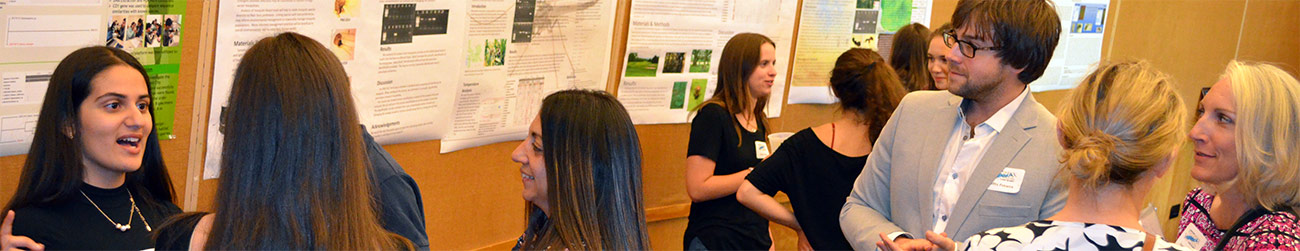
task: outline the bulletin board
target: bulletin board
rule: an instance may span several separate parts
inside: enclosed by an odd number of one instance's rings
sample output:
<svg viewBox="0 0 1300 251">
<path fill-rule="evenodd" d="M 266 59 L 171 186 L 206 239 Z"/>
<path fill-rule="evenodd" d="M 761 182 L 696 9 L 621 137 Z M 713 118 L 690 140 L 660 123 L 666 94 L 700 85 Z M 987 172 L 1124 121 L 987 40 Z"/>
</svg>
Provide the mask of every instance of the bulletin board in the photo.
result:
<svg viewBox="0 0 1300 251">
<path fill-rule="evenodd" d="M 1300 62 L 1300 46 L 1295 38 L 1300 36 L 1300 1 L 1207 1 L 1185 0 L 1160 2 L 1111 0 L 1102 60 L 1142 58 L 1173 76 L 1189 107 L 1194 107 L 1198 90 L 1213 83 L 1228 60 L 1239 59 L 1277 62 L 1294 74 Z M 510 161 L 510 154 L 518 145 L 518 141 L 489 144 L 440 155 L 441 141 L 433 140 L 388 145 L 384 147 L 420 185 L 431 249 L 508 249 L 522 232 L 525 222 L 525 203 L 520 197 L 519 164 Z M 211 209 L 218 180 L 201 180 L 206 129 L 199 125 L 206 124 L 212 70 L 214 31 L 218 1 L 188 0 L 187 19 L 183 26 L 194 43 L 183 43 L 181 64 L 174 127 L 175 139 L 161 141 L 165 160 L 178 193 L 178 202 L 186 211 Z M 689 124 L 666 124 L 636 126 L 642 143 L 644 196 L 652 243 L 654 249 L 679 249 L 690 201 L 685 192 L 684 171 Z M 1181 201 L 1185 192 L 1196 186 L 1187 174 L 1191 164 L 1190 155 L 1183 155 L 1147 199 L 1167 215 L 1168 209 Z M 785 105 L 781 117 L 772 119 L 770 129 L 775 132 L 791 132 L 835 120 L 836 111 L 832 105 Z M 628 13 L 632 1 L 622 0 L 618 3 L 611 57 L 610 73 L 620 72 L 626 51 Z M 0 157 L 0 201 L 7 201 L 15 190 L 25 155 Z M 946 23 L 953 10 L 956 0 L 934 0 L 931 25 Z M 1037 100 L 1053 112 L 1064 95 L 1064 91 L 1034 93 Z M 793 249 L 793 232 L 773 224 L 778 249 Z M 1163 221 L 1166 236 L 1176 234 L 1177 218 Z M 610 74 L 606 90 L 618 90 L 619 74 Z"/>
</svg>

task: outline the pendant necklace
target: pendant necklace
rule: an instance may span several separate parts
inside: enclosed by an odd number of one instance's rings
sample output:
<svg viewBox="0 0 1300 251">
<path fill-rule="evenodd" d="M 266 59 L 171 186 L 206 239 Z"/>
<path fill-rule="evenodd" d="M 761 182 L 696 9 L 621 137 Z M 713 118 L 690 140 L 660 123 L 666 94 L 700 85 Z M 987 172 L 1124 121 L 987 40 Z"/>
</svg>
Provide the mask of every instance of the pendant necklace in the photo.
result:
<svg viewBox="0 0 1300 251">
<path fill-rule="evenodd" d="M 131 212 L 128 218 L 128 222 L 125 224 L 121 224 L 117 222 L 112 219 L 91 199 L 83 191 L 79 191 L 109 222 L 113 224 L 115 228 L 122 232 L 125 232 L 131 229 L 131 225 L 135 215 L 139 214 L 146 227 L 146 230 L 151 232 L 152 230 L 149 224 L 143 215 L 135 204 L 133 196 L 128 189 L 127 191 L 131 205 Z"/>
</svg>

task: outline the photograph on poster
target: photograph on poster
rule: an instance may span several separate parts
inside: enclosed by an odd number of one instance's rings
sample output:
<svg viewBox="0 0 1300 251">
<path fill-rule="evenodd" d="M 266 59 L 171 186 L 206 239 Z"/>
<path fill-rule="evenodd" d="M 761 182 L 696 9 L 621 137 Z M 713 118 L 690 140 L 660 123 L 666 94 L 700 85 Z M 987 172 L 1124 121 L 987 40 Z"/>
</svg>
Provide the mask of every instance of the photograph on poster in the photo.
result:
<svg viewBox="0 0 1300 251">
<path fill-rule="evenodd" d="M 692 51 L 691 66 L 689 72 L 694 73 L 704 73 L 709 72 L 711 65 L 711 57 L 712 49 L 697 49 Z"/>
<path fill-rule="evenodd" d="M 664 66 L 663 73 L 682 73 L 684 68 L 685 52 L 668 52 L 665 56 Z"/>
<path fill-rule="evenodd" d="M 356 29 L 340 29 L 335 31 L 332 40 L 328 46 L 334 54 L 338 57 L 340 61 L 349 61 L 354 59 L 355 51 L 355 43 Z"/>
<path fill-rule="evenodd" d="M 632 51 L 634 52 L 629 52 L 626 67 L 626 72 L 625 76 L 630 77 L 655 77 L 658 69 L 660 58 L 657 54 L 653 53 L 640 52 Z"/>
<path fill-rule="evenodd" d="M 670 103 L 670 109 L 680 109 L 684 108 L 686 96 L 686 91 L 688 82 L 684 81 L 676 81 L 673 85 L 672 93 Z"/>
</svg>

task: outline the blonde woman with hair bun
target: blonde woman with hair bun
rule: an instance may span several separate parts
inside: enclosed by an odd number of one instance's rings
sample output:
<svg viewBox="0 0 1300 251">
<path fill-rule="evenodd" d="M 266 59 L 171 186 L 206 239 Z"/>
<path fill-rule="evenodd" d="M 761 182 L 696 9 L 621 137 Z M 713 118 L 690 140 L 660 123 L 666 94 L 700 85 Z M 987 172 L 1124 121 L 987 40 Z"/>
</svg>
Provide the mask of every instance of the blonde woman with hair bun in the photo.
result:
<svg viewBox="0 0 1300 251">
<path fill-rule="evenodd" d="M 1034 221 L 1020 226 L 988 230 L 967 239 L 960 250 L 1189 250 L 1142 231 L 1139 218 L 1143 200 L 1156 180 L 1163 176 L 1176 157 L 1179 147 L 1186 141 L 1184 137 L 1189 120 L 1183 100 L 1177 93 L 1169 76 L 1154 69 L 1148 63 L 1139 61 L 1107 64 L 1100 66 L 1068 94 L 1058 115 L 1058 140 L 1062 147 L 1060 161 L 1063 166 L 1057 178 L 1068 184 L 1069 194 L 1065 207 L 1057 214 L 1045 220 Z"/>
<path fill-rule="evenodd" d="M 1199 103 L 1197 120 L 1189 135 L 1194 142 L 1195 156 L 1191 176 L 1204 185 L 1188 193 L 1183 205 L 1184 210 L 1180 223 L 1180 236 L 1201 237 L 1191 246 L 1203 250 L 1300 250 L 1300 225 L 1296 217 L 1300 202 L 1300 130 L 1300 82 L 1279 68 L 1270 64 L 1233 61 Z"/>
</svg>

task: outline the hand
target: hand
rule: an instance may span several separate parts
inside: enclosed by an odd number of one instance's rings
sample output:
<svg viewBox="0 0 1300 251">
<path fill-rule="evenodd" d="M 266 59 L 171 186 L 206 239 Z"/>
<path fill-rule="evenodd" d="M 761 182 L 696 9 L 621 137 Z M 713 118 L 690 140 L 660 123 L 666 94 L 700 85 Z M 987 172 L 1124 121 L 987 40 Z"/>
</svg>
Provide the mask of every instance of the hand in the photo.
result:
<svg viewBox="0 0 1300 251">
<path fill-rule="evenodd" d="M 887 251 L 895 250 L 900 251 L 928 251 L 935 248 L 936 246 L 927 240 L 919 239 L 913 239 L 901 236 L 894 240 L 889 239 L 885 233 L 879 233 L 881 241 L 876 243 L 879 249 Z"/>
<path fill-rule="evenodd" d="M 2 225 L 0 225 L 0 251 L 17 251 L 21 248 L 34 251 L 43 251 L 45 247 L 41 244 L 36 242 L 31 239 L 24 236 L 18 236 L 12 235 L 12 225 L 15 214 L 12 210 L 7 212 Z"/>
<path fill-rule="evenodd" d="M 813 251 L 813 249 L 810 244 L 808 240 L 808 239 L 803 231 L 796 231 L 798 237 L 797 246 L 797 250 L 800 251 Z"/>
<path fill-rule="evenodd" d="M 926 239 L 940 249 L 950 251 L 956 249 L 954 241 L 947 236 L 946 233 L 939 233 L 937 234 L 931 231 L 926 231 Z"/>
</svg>

